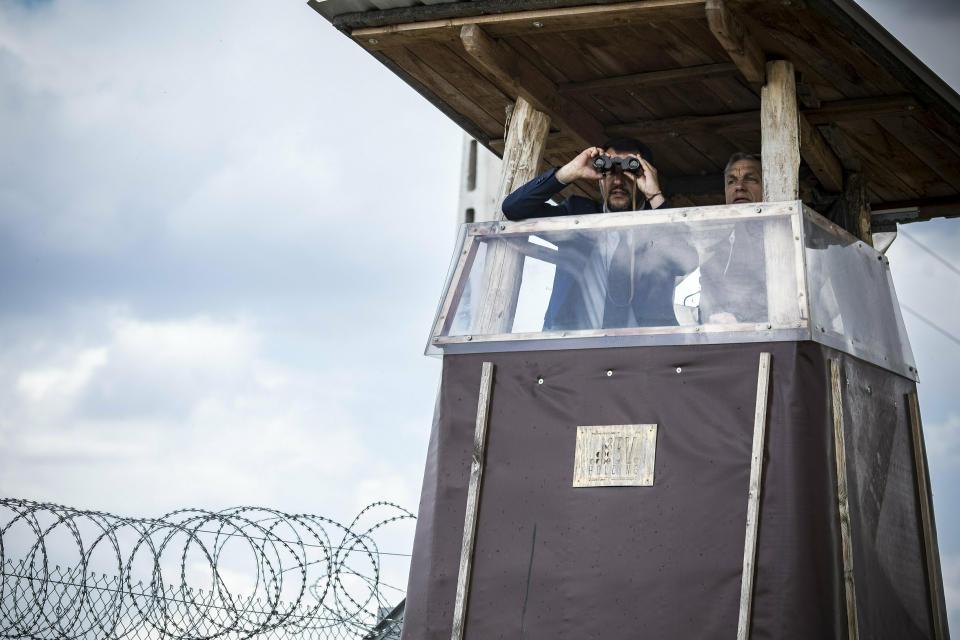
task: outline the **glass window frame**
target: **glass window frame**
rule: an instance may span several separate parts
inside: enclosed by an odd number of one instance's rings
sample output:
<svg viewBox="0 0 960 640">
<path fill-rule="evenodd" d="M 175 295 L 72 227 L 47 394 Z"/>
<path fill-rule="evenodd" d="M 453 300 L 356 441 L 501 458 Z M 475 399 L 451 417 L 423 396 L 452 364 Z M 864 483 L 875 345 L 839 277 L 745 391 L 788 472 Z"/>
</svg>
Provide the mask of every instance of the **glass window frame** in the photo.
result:
<svg viewBox="0 0 960 640">
<path fill-rule="evenodd" d="M 737 343 L 813 340 L 913 379 L 917 377 L 908 342 L 904 346 L 906 356 L 882 352 L 825 329 L 813 326 L 807 259 L 808 250 L 804 228 L 805 218 L 849 245 L 859 243 L 857 250 L 872 252 L 888 265 L 885 257 L 797 200 L 791 201 L 667 209 L 662 211 L 621 212 L 508 221 L 485 222 L 462 225 L 425 352 L 429 355 L 535 350 L 549 350 L 638 346 Z M 550 232 L 600 230 L 648 225 L 726 221 L 733 222 L 774 217 L 789 218 L 793 249 L 789 267 L 796 284 L 796 320 L 775 326 L 770 323 L 738 323 L 555 331 L 448 336 L 454 319 L 452 315 L 465 288 L 468 274 L 483 240 L 491 237 L 536 235 Z M 538 258 L 546 249 L 531 242 L 522 254 Z M 902 326 L 902 319 L 890 279 L 896 321 Z M 787 310 L 793 314 L 792 303 Z"/>
</svg>

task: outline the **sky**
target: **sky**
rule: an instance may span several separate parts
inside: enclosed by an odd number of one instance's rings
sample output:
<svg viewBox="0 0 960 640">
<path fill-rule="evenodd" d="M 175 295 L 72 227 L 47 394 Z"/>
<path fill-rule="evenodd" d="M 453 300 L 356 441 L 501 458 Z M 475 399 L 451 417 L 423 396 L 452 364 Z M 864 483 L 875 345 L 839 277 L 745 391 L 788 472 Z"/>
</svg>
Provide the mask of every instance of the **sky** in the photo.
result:
<svg viewBox="0 0 960 640">
<path fill-rule="evenodd" d="M 454 244 L 462 133 L 455 125 L 302 2 L 84 2 L 0 0 L 0 495 L 146 517 L 189 506 L 216 509 L 248 503 L 347 520 L 372 500 L 390 500 L 416 511 L 441 361 L 421 355 Z M 929 452 L 945 584 L 954 626 L 960 622 L 960 408 L 954 391 L 960 347 L 908 312 L 904 314 L 921 376 L 920 395 Z M 954 2 L 863 1 L 862 5 L 956 89 L 960 85 L 955 34 L 960 32 L 960 10 Z M 954 335 L 960 335 L 959 276 L 903 237 L 888 252 L 902 303 Z M 911 238 L 960 266 L 960 221 L 937 221 L 905 228 Z"/>
</svg>

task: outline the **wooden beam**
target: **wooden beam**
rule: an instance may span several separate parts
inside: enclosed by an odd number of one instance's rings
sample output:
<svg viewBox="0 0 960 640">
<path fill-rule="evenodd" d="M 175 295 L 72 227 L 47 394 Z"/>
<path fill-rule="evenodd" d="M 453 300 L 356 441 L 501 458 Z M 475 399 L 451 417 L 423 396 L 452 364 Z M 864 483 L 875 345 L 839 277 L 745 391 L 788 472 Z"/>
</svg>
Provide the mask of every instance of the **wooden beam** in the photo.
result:
<svg viewBox="0 0 960 640">
<path fill-rule="evenodd" d="M 866 193 L 866 180 L 862 173 L 853 173 L 846 176 L 843 195 L 846 209 L 846 229 L 868 244 L 873 245 L 872 236 L 872 222 L 870 205 Z"/>
<path fill-rule="evenodd" d="M 828 192 L 837 193 L 843 191 L 843 169 L 839 160 L 825 139 L 814 126 L 810 124 L 804 115 L 800 113 L 799 118 L 800 144 L 800 154 L 814 173 L 821 184 Z"/>
<path fill-rule="evenodd" d="M 451 18 L 351 29 L 350 36 L 365 47 L 372 38 L 378 41 L 374 46 L 398 46 L 416 39 L 444 37 L 443 33 L 455 35 L 465 24 L 476 24 L 482 26 L 491 36 L 496 38 L 540 33 L 622 27 L 647 23 L 651 21 L 671 21 L 701 18 L 705 0 L 636 0 L 632 2 L 535 10 Z"/>
<path fill-rule="evenodd" d="M 799 121 L 796 94 L 794 65 L 788 61 L 778 60 L 767 63 L 766 73 L 767 81 L 761 91 L 761 116 L 763 192 L 765 201 L 786 201 L 799 199 L 799 185 L 798 174 L 800 159 Z"/>
<path fill-rule="evenodd" d="M 702 131 L 719 132 L 755 129 L 759 127 L 761 112 L 757 110 L 710 115 L 687 115 L 661 119 L 640 120 L 606 127 L 607 135 L 634 134 L 675 137 Z M 865 100 L 846 100 L 823 103 L 819 109 L 808 109 L 801 112 L 809 125 L 819 125 L 852 120 L 872 118 L 876 116 L 894 113 L 909 113 L 917 107 L 915 100 L 908 97 L 894 97 L 892 98 L 873 98 Z M 828 146 L 835 148 L 832 139 Z"/>
<path fill-rule="evenodd" d="M 583 148 L 597 144 L 605 138 L 602 125 L 580 105 L 557 93 L 556 85 L 526 59 L 518 55 L 509 46 L 490 37 L 476 24 L 462 26 L 461 39 L 467 52 L 486 73 L 508 94 L 522 98 L 530 103 L 535 109 L 549 114 L 553 122 L 568 136 L 580 139 Z"/>
<path fill-rule="evenodd" d="M 677 83 L 690 82 L 731 75 L 739 72 L 735 64 L 731 63 L 717 63 L 671 69 L 603 78 L 595 80 L 582 82 L 571 82 L 559 84 L 557 89 L 564 94 L 575 94 L 607 89 L 624 87 L 643 88 L 670 85 Z"/>
<path fill-rule="evenodd" d="M 956 196 L 933 198 L 904 201 L 875 203 L 871 207 L 871 223 L 874 230 L 883 230 L 891 225 L 927 221 L 937 217 L 950 218 L 960 217 L 960 197 Z"/>
<path fill-rule="evenodd" d="M 885 96 L 876 98 L 854 99 L 825 103 L 818 109 L 804 111 L 811 125 L 816 125 L 874 117 L 881 115 L 911 113 L 921 108 L 913 96 Z"/>
<path fill-rule="evenodd" d="M 706 0 L 706 15 L 710 30 L 749 83 L 763 84 L 765 80 L 765 57 L 758 44 L 750 36 L 743 25 L 728 9 L 723 0 Z"/>
<path fill-rule="evenodd" d="M 652 120 L 645 120 L 609 126 L 605 129 L 608 135 L 622 135 L 639 134 L 645 137 L 652 136 L 660 136 L 677 137 L 692 133 L 707 131 L 713 133 L 759 128 L 760 111 L 747 111 L 704 116 L 694 115 Z"/>
<path fill-rule="evenodd" d="M 503 220 L 502 202 L 506 195 L 538 175 L 550 122 L 549 116 L 535 109 L 531 104 L 521 97 L 517 101 L 510 120 L 501 167 L 501 179 L 495 196 L 497 205 L 495 220 Z M 481 334 L 496 334 L 509 333 L 512 328 L 522 276 L 523 257 L 510 243 L 493 241 L 488 244 L 484 267 L 484 277 L 481 290 L 478 297 L 480 313 L 477 324 L 477 331 Z"/>
</svg>

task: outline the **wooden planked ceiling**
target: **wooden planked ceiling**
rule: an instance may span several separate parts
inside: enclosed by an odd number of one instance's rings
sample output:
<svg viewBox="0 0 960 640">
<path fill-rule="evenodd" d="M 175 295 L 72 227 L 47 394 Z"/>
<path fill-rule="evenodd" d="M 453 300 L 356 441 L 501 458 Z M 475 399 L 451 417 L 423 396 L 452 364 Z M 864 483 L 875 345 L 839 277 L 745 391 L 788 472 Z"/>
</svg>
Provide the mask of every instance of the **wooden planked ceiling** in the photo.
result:
<svg viewBox="0 0 960 640">
<path fill-rule="evenodd" d="M 650 146 L 675 206 L 713 204 L 721 201 L 721 172 L 731 152 L 760 150 L 759 100 L 764 60 L 789 59 L 797 68 L 803 154 L 809 194 L 824 201 L 842 190 L 845 176 L 862 172 L 873 211 L 915 207 L 904 222 L 960 213 L 960 98 L 849 0 L 726 0 L 653 0 L 573 6 L 511 1 L 459 2 L 332 15 L 331 21 L 489 148 L 500 154 L 509 108 L 519 95 L 551 116 L 551 129 L 544 160 L 545 166 L 561 164 L 587 146 L 620 134 L 638 137 Z M 594 194 L 594 185 L 578 184 L 569 189 Z"/>
</svg>

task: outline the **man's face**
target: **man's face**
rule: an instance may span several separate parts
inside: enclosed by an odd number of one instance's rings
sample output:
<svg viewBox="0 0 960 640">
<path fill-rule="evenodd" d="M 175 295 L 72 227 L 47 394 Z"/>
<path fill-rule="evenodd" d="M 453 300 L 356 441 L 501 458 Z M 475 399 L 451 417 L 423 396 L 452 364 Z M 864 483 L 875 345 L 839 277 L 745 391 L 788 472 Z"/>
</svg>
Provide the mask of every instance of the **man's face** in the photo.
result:
<svg viewBox="0 0 960 640">
<path fill-rule="evenodd" d="M 758 202 L 763 201 L 761 165 L 759 161 L 751 159 L 744 159 L 735 162 L 725 176 L 725 199 L 727 204 Z"/>
<path fill-rule="evenodd" d="M 633 194 L 636 188 L 635 178 L 630 174 L 625 174 L 617 167 L 607 173 L 604 179 L 604 188 L 607 195 L 607 204 L 609 211 L 617 212 L 622 211 L 629 211 L 633 209 L 634 198 Z M 611 148 L 605 150 L 604 154 L 613 157 L 639 157 L 638 153 L 620 153 Z"/>
</svg>

